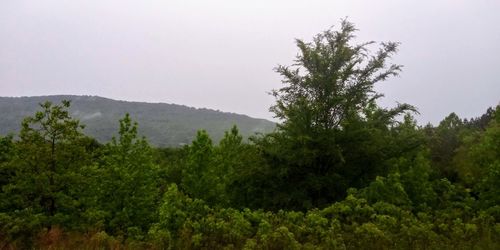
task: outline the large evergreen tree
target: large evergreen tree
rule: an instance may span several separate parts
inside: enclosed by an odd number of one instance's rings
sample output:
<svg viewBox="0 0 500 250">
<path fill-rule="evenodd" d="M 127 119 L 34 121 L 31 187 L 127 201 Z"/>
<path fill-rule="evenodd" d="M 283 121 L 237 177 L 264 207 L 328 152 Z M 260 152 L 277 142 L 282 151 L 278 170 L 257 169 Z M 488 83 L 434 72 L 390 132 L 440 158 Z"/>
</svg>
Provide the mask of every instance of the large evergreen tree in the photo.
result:
<svg viewBox="0 0 500 250">
<path fill-rule="evenodd" d="M 387 63 L 391 56 L 396 53 L 398 44 L 393 42 L 381 43 L 377 53 L 370 53 L 369 49 L 374 42 L 353 45 L 355 26 L 344 19 L 338 31 L 328 30 L 317 35 L 312 42 L 296 41 L 300 51 L 293 66 L 279 66 L 276 70 L 283 78 L 284 87 L 272 92 L 276 99 L 276 104 L 270 109 L 282 122 L 278 127 L 278 131 L 257 141 L 274 173 L 272 180 L 277 187 L 272 187 L 274 193 L 272 201 L 276 207 L 308 208 L 325 205 L 335 199 L 341 198 L 348 187 L 364 185 L 376 175 L 384 172 L 384 160 L 390 156 L 392 150 L 387 142 L 388 131 L 398 115 L 413 108 L 409 105 L 403 104 L 389 110 L 378 107 L 375 101 L 383 95 L 374 91 L 375 84 L 399 73 L 402 66 Z"/>
<path fill-rule="evenodd" d="M 54 105 L 50 102 L 46 102 L 40 105 L 42 109 L 33 116 L 24 119 L 19 136 L 19 141 L 15 144 L 16 153 L 9 162 L 7 167 L 12 175 L 8 184 L 3 187 L 3 191 L 9 196 L 10 204 L 10 210 L 14 212 L 13 216 L 19 216 L 33 220 L 28 223 L 44 226 L 61 225 L 73 227 L 79 227 L 81 212 L 85 205 L 82 201 L 85 191 L 85 179 L 83 168 L 88 164 L 90 159 L 87 149 L 88 139 L 82 133 L 83 126 L 69 115 L 68 109 L 70 105 L 70 101 L 63 101 L 61 105 Z"/>
</svg>

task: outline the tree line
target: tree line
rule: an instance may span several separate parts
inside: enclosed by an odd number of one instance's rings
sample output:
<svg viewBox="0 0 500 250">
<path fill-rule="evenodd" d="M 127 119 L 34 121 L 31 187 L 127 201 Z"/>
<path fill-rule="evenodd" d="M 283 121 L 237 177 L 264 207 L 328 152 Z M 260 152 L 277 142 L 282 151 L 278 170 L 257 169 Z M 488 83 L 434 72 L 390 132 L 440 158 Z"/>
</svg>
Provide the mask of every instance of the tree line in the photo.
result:
<svg viewBox="0 0 500 250">
<path fill-rule="evenodd" d="M 397 52 L 398 43 L 353 43 L 356 30 L 353 24 L 343 20 L 338 30 L 331 29 L 319 34 L 310 42 L 296 40 L 300 52 L 292 66 L 277 66 L 276 70 L 283 78 L 283 88 L 271 91 L 277 102 L 271 109 L 280 121 L 274 133 L 256 135 L 245 141 L 234 126 L 217 145 L 213 143 L 208 133 L 200 130 L 192 144 L 179 148 L 153 148 L 137 132 L 138 124 L 127 114 L 118 123 L 118 135 L 104 145 L 82 133 L 84 125 L 69 115 L 70 100 L 55 104 L 48 102 L 40 104 L 40 110 L 22 122 L 19 134 L 0 137 L 0 248 L 81 248 L 222 249 L 494 249 L 500 246 L 500 107 L 491 108 L 481 117 L 465 120 L 452 113 L 437 125 L 417 126 L 414 116 L 418 109 L 408 104 L 399 104 L 393 108 L 381 108 L 376 101 L 384 95 L 373 90 L 376 84 L 400 73 L 402 66 L 390 63 L 391 56 Z"/>
</svg>

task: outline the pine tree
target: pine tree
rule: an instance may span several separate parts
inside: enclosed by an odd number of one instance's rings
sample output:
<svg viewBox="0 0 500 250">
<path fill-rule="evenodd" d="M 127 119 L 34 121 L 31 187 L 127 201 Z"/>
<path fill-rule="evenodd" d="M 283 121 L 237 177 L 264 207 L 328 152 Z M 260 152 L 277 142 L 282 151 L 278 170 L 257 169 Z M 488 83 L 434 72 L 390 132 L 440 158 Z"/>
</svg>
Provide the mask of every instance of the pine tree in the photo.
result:
<svg viewBox="0 0 500 250">
<path fill-rule="evenodd" d="M 31 225 L 48 226 L 59 225 L 78 228 L 81 217 L 80 211 L 85 207 L 81 199 L 85 191 L 85 177 L 83 168 L 89 164 L 90 156 L 86 146 L 89 140 L 82 133 L 83 127 L 78 120 L 72 119 L 69 113 L 70 101 L 62 101 L 62 105 L 54 105 L 50 102 L 46 102 L 40 105 L 42 109 L 33 116 L 24 119 L 19 136 L 19 140 L 15 145 L 17 154 L 7 165 L 14 174 L 9 184 L 3 188 L 9 196 L 11 209 L 16 214 L 27 219 L 32 218 Z"/>
<path fill-rule="evenodd" d="M 97 202 L 98 205 L 105 215 L 105 225 L 108 230 L 116 234 L 122 234 L 132 237 L 141 237 L 156 217 L 155 210 L 158 197 L 158 187 L 156 179 L 157 167 L 154 163 L 152 149 L 144 138 L 138 138 L 137 131 L 138 124 L 133 122 L 127 113 L 124 118 L 120 120 L 119 138 L 113 137 L 112 141 L 105 145 L 103 159 L 98 171 L 100 176 L 97 184 L 99 192 Z"/>
</svg>

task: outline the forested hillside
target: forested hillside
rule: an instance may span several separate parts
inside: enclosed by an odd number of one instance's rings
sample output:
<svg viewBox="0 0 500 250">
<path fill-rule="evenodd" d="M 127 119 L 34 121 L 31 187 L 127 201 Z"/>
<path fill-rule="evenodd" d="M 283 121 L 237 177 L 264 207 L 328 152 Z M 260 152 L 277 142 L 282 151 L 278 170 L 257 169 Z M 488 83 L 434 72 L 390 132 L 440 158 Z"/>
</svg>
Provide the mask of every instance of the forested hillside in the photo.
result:
<svg viewBox="0 0 500 250">
<path fill-rule="evenodd" d="M 17 97 L 0 97 L 0 112 L 2 116 L 0 123 L 0 135 L 17 132 L 23 118 L 34 113 L 38 108 L 40 103 L 47 101 L 58 103 L 65 99 L 72 102 L 69 114 L 85 123 L 84 133 L 95 138 L 101 142 L 109 142 L 112 136 L 117 134 L 115 128 L 115 122 L 128 113 L 141 124 L 139 135 L 148 137 L 150 143 L 156 146 L 176 146 L 188 144 L 194 139 L 197 130 L 204 129 L 212 135 L 215 141 L 219 141 L 223 136 L 225 130 L 229 129 L 234 125 L 238 126 L 242 134 L 247 137 L 256 133 L 268 133 L 274 130 L 275 124 L 269 121 L 232 113 L 228 113 L 207 109 L 200 109 L 174 104 L 118 101 L 95 96 L 58 96 Z"/>
<path fill-rule="evenodd" d="M 355 26 L 344 20 L 338 30 L 331 29 L 316 35 L 312 42 L 297 40 L 299 53 L 293 66 L 280 66 L 275 69 L 283 78 L 283 87 L 272 92 L 277 102 L 270 110 L 283 121 L 271 133 L 255 135 L 245 142 L 237 126 L 226 131 L 220 142 L 214 142 L 211 133 L 200 129 L 190 144 L 182 147 L 154 147 L 138 134 L 142 125 L 126 113 L 114 123 L 116 137 L 103 144 L 83 133 L 86 119 L 75 119 L 70 101 L 43 102 L 35 112 L 24 118 L 17 136 L 0 137 L 0 249 L 500 249 L 500 106 L 490 108 L 481 117 L 464 119 L 452 113 L 436 125 L 418 126 L 415 120 L 417 108 L 407 104 L 400 104 L 393 108 L 381 108 L 376 101 L 383 95 L 373 90 L 376 84 L 400 73 L 402 66 L 391 63 L 391 58 L 397 51 L 398 43 L 354 43 Z"/>
</svg>

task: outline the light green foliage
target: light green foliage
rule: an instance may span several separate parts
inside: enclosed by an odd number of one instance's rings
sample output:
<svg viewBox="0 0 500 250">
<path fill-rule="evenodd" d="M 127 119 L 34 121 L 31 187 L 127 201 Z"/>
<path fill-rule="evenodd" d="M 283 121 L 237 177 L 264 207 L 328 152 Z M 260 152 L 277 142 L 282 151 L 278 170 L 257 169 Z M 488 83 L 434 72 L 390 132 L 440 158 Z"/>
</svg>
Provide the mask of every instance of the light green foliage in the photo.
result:
<svg viewBox="0 0 500 250">
<path fill-rule="evenodd" d="M 436 204 L 437 195 L 433 189 L 432 181 L 430 177 L 431 171 L 429 160 L 425 157 L 425 153 L 423 151 L 412 158 L 401 158 L 398 162 L 398 166 L 401 170 L 401 181 L 413 207 L 418 210 L 424 209 L 430 207 L 435 206 Z"/>
<path fill-rule="evenodd" d="M 195 198 L 202 199 L 212 204 L 216 203 L 219 199 L 219 195 L 223 195 L 220 184 L 219 186 L 221 176 L 217 174 L 217 169 L 214 163 L 215 159 L 215 155 L 214 148 L 212 144 L 212 141 L 206 131 L 202 130 L 197 132 L 197 136 L 189 148 L 186 165 L 182 172 L 183 175 L 182 184 L 183 189 L 191 196 Z"/>
<path fill-rule="evenodd" d="M 160 210 L 160 221 L 150 231 L 151 238 L 162 243 L 164 248 L 181 249 L 217 249 L 221 248 L 230 249 L 299 249 L 303 246 L 313 249 L 319 246 L 323 249 L 330 249 L 338 245 L 343 245 L 333 233 L 338 224 L 331 224 L 316 211 L 312 211 L 306 216 L 299 212 L 281 212 L 276 214 L 260 211 L 254 211 L 247 209 L 240 211 L 233 209 L 209 207 L 199 200 L 190 198 L 179 192 L 176 186 L 172 185 L 165 194 Z M 300 241 L 308 242 L 304 246 Z"/>
<path fill-rule="evenodd" d="M 218 174 L 225 178 L 220 182 L 225 186 L 234 178 L 235 172 L 234 174 L 235 169 L 241 169 L 243 164 L 242 159 L 243 158 L 242 154 L 244 150 L 243 139 L 238 130 L 234 125 L 230 131 L 226 131 L 224 136 L 216 149 L 216 157 L 215 161 L 218 168 Z"/>
<path fill-rule="evenodd" d="M 214 146 L 208 134 L 204 131 L 198 131 L 198 135 L 191 145 L 189 146 L 185 168 L 182 169 L 182 177 L 181 186 L 189 195 L 195 198 L 202 199 L 212 205 L 227 206 L 230 201 L 232 193 L 229 187 L 238 177 L 234 171 L 242 170 L 247 162 L 247 147 L 242 143 L 243 138 L 239 133 L 237 128 L 234 125 L 231 130 L 225 132 L 225 135 L 218 145 Z"/>
<path fill-rule="evenodd" d="M 401 182 L 399 173 L 388 174 L 388 177 L 377 177 L 367 188 L 363 189 L 364 196 L 372 203 L 379 201 L 383 201 L 389 203 L 399 206 L 406 207 L 410 205 L 410 200 Z"/>
<path fill-rule="evenodd" d="M 314 209 L 306 213 L 282 210 L 275 213 L 247 209 L 241 210 L 209 207 L 199 200 L 189 198 L 180 192 L 175 186 L 171 186 L 165 195 L 160 211 L 160 222 L 154 226 L 149 235 L 155 242 L 162 243 L 161 248 L 178 249 L 472 249 L 489 249 L 498 247 L 500 243 L 494 233 L 496 228 L 491 216 L 477 214 L 471 217 L 464 211 L 460 209 L 450 215 L 449 210 L 438 210 L 429 213 L 421 212 L 415 214 L 405 208 L 381 201 L 371 204 L 367 200 L 350 195 L 343 201 L 335 203 L 321 210 Z M 485 234 L 480 232 L 490 232 Z"/>
<path fill-rule="evenodd" d="M 158 193 L 158 188 L 155 177 L 157 171 L 157 167 L 153 161 L 152 150 L 145 139 L 137 137 L 137 123 L 132 122 L 128 114 L 120 121 L 119 138 L 113 138 L 111 142 L 105 145 L 104 150 L 104 155 L 97 170 L 97 205 L 104 215 L 104 224 L 106 229 L 116 234 L 122 234 L 139 237 L 143 232 L 147 231 L 150 225 L 156 218 L 156 213 L 154 210 Z"/>
</svg>

